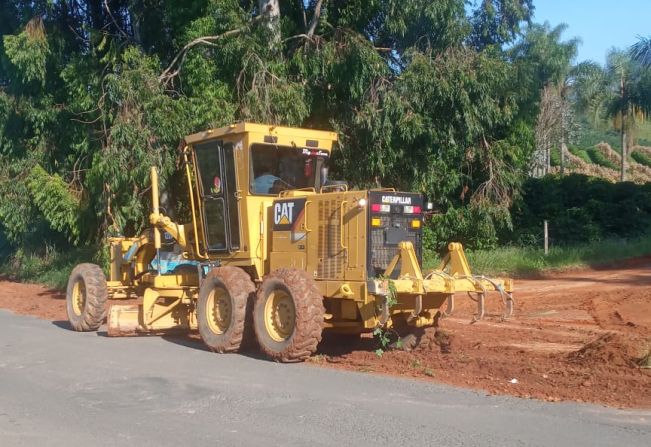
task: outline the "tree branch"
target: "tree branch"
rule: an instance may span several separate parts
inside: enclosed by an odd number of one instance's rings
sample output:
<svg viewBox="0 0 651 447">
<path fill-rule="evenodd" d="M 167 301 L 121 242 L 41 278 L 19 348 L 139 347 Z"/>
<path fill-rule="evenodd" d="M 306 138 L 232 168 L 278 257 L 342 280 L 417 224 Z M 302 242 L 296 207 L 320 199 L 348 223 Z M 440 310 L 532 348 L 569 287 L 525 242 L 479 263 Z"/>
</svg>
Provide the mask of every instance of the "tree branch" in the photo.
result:
<svg viewBox="0 0 651 447">
<path fill-rule="evenodd" d="M 315 6 L 314 12 L 308 29 L 306 34 L 310 37 L 312 37 L 315 31 L 319 21 L 321 15 L 321 11 L 323 2 L 323 0 L 318 0 L 318 1 Z"/>
<path fill-rule="evenodd" d="M 112 13 L 108 5 L 108 0 L 104 0 L 103 5 L 109 16 L 119 32 L 129 41 L 129 37 L 125 31 L 120 27 Z"/>
<path fill-rule="evenodd" d="M 259 15 L 254 18 L 246 25 L 240 28 L 227 31 L 219 35 L 211 36 L 204 36 L 194 39 L 183 47 L 176 55 L 169 65 L 161 74 L 158 79 L 160 83 L 166 83 L 171 79 L 178 75 L 184 62 L 189 50 L 198 45 L 206 45 L 216 47 L 216 42 L 225 38 L 235 36 L 246 30 L 250 26 L 259 21 L 265 16 Z M 177 64 L 178 62 L 178 66 L 176 70 L 172 71 Z"/>
<path fill-rule="evenodd" d="M 300 6 L 302 13 L 303 26 L 306 31 L 307 29 L 307 21 L 306 16 L 305 5 L 303 0 L 297 0 Z"/>
</svg>

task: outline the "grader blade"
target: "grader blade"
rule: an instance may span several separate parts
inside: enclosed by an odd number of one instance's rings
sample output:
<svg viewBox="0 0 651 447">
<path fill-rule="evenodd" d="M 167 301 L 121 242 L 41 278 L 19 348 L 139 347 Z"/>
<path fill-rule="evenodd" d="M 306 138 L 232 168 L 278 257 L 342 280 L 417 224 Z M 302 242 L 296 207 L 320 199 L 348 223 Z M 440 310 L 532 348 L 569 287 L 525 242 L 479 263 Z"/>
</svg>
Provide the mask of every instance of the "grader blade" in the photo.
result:
<svg viewBox="0 0 651 447">
<path fill-rule="evenodd" d="M 113 304 L 109 308 L 107 315 L 107 334 L 109 337 L 134 336 L 146 332 L 146 330 L 141 326 L 142 305 L 123 305 Z"/>
</svg>

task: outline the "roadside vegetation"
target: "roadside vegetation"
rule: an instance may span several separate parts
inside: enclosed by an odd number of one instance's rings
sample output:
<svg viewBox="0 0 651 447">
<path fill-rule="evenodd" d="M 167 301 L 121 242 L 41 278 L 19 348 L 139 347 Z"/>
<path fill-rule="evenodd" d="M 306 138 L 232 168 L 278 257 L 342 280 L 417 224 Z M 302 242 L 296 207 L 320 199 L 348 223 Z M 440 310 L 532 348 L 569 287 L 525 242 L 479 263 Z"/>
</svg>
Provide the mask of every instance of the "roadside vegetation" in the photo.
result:
<svg viewBox="0 0 651 447">
<path fill-rule="evenodd" d="M 630 239 L 608 239 L 596 242 L 565 246 L 552 246 L 546 256 L 543 248 L 506 246 L 490 250 L 471 250 L 466 253 L 474 273 L 490 275 L 506 274 L 517 277 L 542 275 L 557 270 L 605 266 L 615 262 L 643 256 L 651 255 L 651 234 L 636 238 Z"/>
<path fill-rule="evenodd" d="M 0 264 L 0 276 L 15 281 L 43 284 L 54 289 L 65 290 L 71 270 L 79 263 L 88 262 L 97 262 L 98 249 L 94 247 L 73 248 L 63 251 L 59 251 L 53 247 L 48 247 L 44 253 L 35 252 L 27 253 L 19 250 L 7 257 Z"/>
<path fill-rule="evenodd" d="M 331 159 L 331 177 L 347 180 L 352 187 L 390 187 L 424 193 L 434 201 L 438 214 L 426 222 L 425 250 L 438 253 L 450 241 L 461 241 L 473 253 L 521 249 L 524 264 L 537 266 L 543 220 L 550 221 L 553 250 L 610 240 L 638 240 L 649 226 L 646 183 L 651 177 L 651 127 L 646 119 L 651 108 L 651 72 L 648 61 L 648 40 L 642 39 L 634 51 L 612 50 L 605 65 L 576 61 L 578 39 L 567 36 L 565 24 L 534 23 L 535 0 L 489 0 L 470 4 L 463 0 L 328 0 L 289 2 L 270 0 L 172 0 L 153 7 L 146 2 L 125 0 L 62 2 L 39 0 L 30 2 L 10 1 L 0 10 L 0 259 L 4 273 L 61 286 L 66 268 L 78 260 L 102 257 L 98 248 L 108 235 L 136 235 L 149 224 L 149 166 L 157 166 L 170 200 L 168 211 L 183 219 L 184 208 L 177 145 L 184 135 L 242 120 L 335 130 L 340 134 L 340 146 Z M 606 179 L 592 183 L 570 173 Z"/>
</svg>

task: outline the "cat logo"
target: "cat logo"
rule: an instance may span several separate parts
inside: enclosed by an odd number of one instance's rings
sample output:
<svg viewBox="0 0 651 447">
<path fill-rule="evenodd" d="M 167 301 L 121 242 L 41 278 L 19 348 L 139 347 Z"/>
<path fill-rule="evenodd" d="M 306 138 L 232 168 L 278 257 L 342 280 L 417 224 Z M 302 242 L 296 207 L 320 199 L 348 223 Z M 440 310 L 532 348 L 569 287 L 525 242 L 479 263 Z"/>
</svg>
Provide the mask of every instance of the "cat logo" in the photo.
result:
<svg viewBox="0 0 651 447">
<path fill-rule="evenodd" d="M 274 230 L 289 230 L 293 229 L 293 224 L 298 221 L 303 210 L 305 202 L 305 199 L 292 199 L 294 200 L 279 201 L 275 202 L 273 208 Z"/>
<path fill-rule="evenodd" d="M 274 223 L 277 225 L 287 225 L 292 223 L 293 219 L 293 209 L 295 204 L 291 202 L 283 202 L 281 203 L 276 203 L 274 209 Z"/>
</svg>

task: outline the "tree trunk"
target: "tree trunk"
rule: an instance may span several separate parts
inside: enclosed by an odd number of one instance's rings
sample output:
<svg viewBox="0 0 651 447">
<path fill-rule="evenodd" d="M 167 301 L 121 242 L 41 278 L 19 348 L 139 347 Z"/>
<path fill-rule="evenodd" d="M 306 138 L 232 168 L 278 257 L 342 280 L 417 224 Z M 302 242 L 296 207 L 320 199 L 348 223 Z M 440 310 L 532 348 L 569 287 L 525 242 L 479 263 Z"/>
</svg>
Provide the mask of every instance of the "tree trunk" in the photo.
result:
<svg viewBox="0 0 651 447">
<path fill-rule="evenodd" d="M 259 14 L 265 16 L 265 21 L 272 37 L 270 44 L 276 44 L 280 42 L 280 17 L 279 0 L 258 0 L 258 6 Z"/>
<path fill-rule="evenodd" d="M 104 24 L 103 16 L 104 18 L 102 2 L 101 0 L 89 0 L 87 3 L 87 9 L 86 7 L 87 15 L 87 19 L 90 24 L 91 28 L 95 30 L 99 30 L 103 28 Z"/>
<path fill-rule="evenodd" d="M 626 181 L 627 165 L 627 156 L 628 152 L 627 145 L 627 134 L 625 128 L 625 126 L 627 119 L 625 112 L 622 116 L 621 141 L 622 150 L 621 157 L 621 180 L 622 182 Z"/>
<path fill-rule="evenodd" d="M 621 129 L 620 133 L 621 137 L 621 178 L 620 178 L 622 182 L 626 181 L 627 161 L 627 141 L 626 128 L 627 122 L 628 108 L 625 102 L 625 81 L 623 75 L 620 80 L 620 94 L 623 106 L 621 112 Z"/>
<path fill-rule="evenodd" d="M 141 27 L 141 23 L 142 13 L 135 11 L 135 7 L 129 7 L 128 10 L 129 15 L 129 19 L 133 36 L 132 37 L 135 44 L 142 49 L 144 49 L 142 45 Z"/>
<path fill-rule="evenodd" d="M 567 144 L 569 129 L 568 117 L 569 111 L 569 106 L 566 94 L 565 82 L 558 87 L 559 90 L 560 108 L 560 171 L 561 176 L 565 174 L 566 156 L 568 151 Z"/>
</svg>

